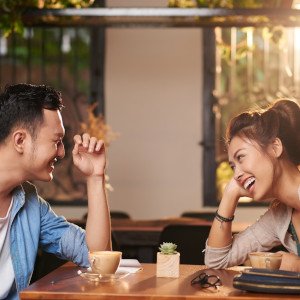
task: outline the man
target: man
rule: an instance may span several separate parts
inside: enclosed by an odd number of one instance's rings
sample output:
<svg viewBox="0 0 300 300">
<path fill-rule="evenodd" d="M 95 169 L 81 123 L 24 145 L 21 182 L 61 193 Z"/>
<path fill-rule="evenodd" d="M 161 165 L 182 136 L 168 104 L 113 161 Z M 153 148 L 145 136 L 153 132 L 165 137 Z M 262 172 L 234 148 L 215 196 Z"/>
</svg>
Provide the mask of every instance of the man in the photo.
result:
<svg viewBox="0 0 300 300">
<path fill-rule="evenodd" d="M 70 260 L 81 266 L 88 266 L 88 250 L 111 250 L 110 220 L 104 185 L 105 151 L 103 142 L 86 134 L 74 136 L 73 162 L 86 178 L 88 195 L 88 217 L 85 231 L 73 224 L 68 223 L 65 218 L 56 216 L 46 201 L 39 197 L 34 186 L 28 180 L 52 181 L 55 162 L 64 157 L 65 152 L 62 140 L 65 132 L 60 111 L 63 106 L 60 93 L 49 87 L 43 85 L 16 84 L 7 87 L 0 95 L 0 217 L 0 299 L 17 299 L 19 291 L 29 285 L 39 245 L 46 251 L 54 254 L 61 258 Z"/>
</svg>

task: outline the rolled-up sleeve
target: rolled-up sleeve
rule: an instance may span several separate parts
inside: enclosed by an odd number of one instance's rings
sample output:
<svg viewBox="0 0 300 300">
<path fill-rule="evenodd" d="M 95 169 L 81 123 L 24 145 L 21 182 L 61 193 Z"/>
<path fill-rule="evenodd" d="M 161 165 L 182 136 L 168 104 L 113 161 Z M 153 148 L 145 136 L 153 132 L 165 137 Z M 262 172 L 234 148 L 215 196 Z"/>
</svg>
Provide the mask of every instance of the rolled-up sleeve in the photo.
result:
<svg viewBox="0 0 300 300">
<path fill-rule="evenodd" d="M 61 216 L 57 216 L 46 201 L 40 198 L 41 223 L 40 240 L 40 244 L 45 251 L 51 253 L 55 254 L 57 257 L 71 261 L 78 265 L 85 267 L 89 266 L 88 257 L 88 250 L 86 242 L 86 237 L 85 230 L 74 224 L 67 222 L 65 218 Z"/>
<path fill-rule="evenodd" d="M 66 230 L 61 239 L 60 243 L 62 256 L 72 261 L 76 264 L 84 267 L 88 267 L 89 266 L 88 255 L 88 250 L 86 242 L 86 238 L 85 231 L 76 225 L 70 224 L 70 227 Z"/>
</svg>

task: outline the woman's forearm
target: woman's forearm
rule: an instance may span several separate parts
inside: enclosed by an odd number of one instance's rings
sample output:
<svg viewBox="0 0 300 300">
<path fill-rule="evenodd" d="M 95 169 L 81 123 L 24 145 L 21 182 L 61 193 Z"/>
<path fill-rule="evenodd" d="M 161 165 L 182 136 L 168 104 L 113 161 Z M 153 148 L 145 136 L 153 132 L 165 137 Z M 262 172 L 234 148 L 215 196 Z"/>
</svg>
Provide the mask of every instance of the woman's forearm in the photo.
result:
<svg viewBox="0 0 300 300">
<path fill-rule="evenodd" d="M 210 247 L 221 248 L 229 245 L 232 241 L 232 221 L 224 221 L 220 218 L 215 218 L 212 225 L 208 239 L 207 243 Z M 225 219 L 231 219 L 234 215 L 238 199 L 237 197 L 230 197 L 225 195 L 222 200 L 217 211 L 219 215 Z"/>
</svg>

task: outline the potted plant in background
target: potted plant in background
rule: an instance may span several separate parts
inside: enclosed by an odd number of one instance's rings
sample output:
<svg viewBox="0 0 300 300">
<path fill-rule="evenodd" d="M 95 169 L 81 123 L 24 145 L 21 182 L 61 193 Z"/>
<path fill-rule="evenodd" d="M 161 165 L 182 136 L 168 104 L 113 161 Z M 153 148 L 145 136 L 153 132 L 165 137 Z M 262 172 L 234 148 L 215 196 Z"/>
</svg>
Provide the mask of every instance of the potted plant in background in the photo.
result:
<svg viewBox="0 0 300 300">
<path fill-rule="evenodd" d="M 177 247 L 177 245 L 173 243 L 167 242 L 165 242 L 161 244 L 159 248 L 160 252 L 157 253 L 157 257 L 156 274 L 157 277 L 165 277 L 178 278 L 179 276 L 180 254 L 180 253 L 176 251 Z"/>
</svg>

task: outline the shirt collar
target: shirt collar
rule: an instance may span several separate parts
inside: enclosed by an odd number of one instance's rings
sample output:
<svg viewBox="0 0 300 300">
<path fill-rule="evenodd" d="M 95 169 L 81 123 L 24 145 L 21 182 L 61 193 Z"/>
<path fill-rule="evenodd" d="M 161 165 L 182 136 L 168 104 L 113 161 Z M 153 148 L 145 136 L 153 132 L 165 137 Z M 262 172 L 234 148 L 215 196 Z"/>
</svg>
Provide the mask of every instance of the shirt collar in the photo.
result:
<svg viewBox="0 0 300 300">
<path fill-rule="evenodd" d="M 12 213 L 12 220 L 13 220 L 15 216 L 20 209 L 25 203 L 25 192 L 22 185 L 21 185 L 19 186 L 18 186 L 14 189 L 12 194 L 13 200 L 13 205 L 11 215 Z"/>
</svg>

